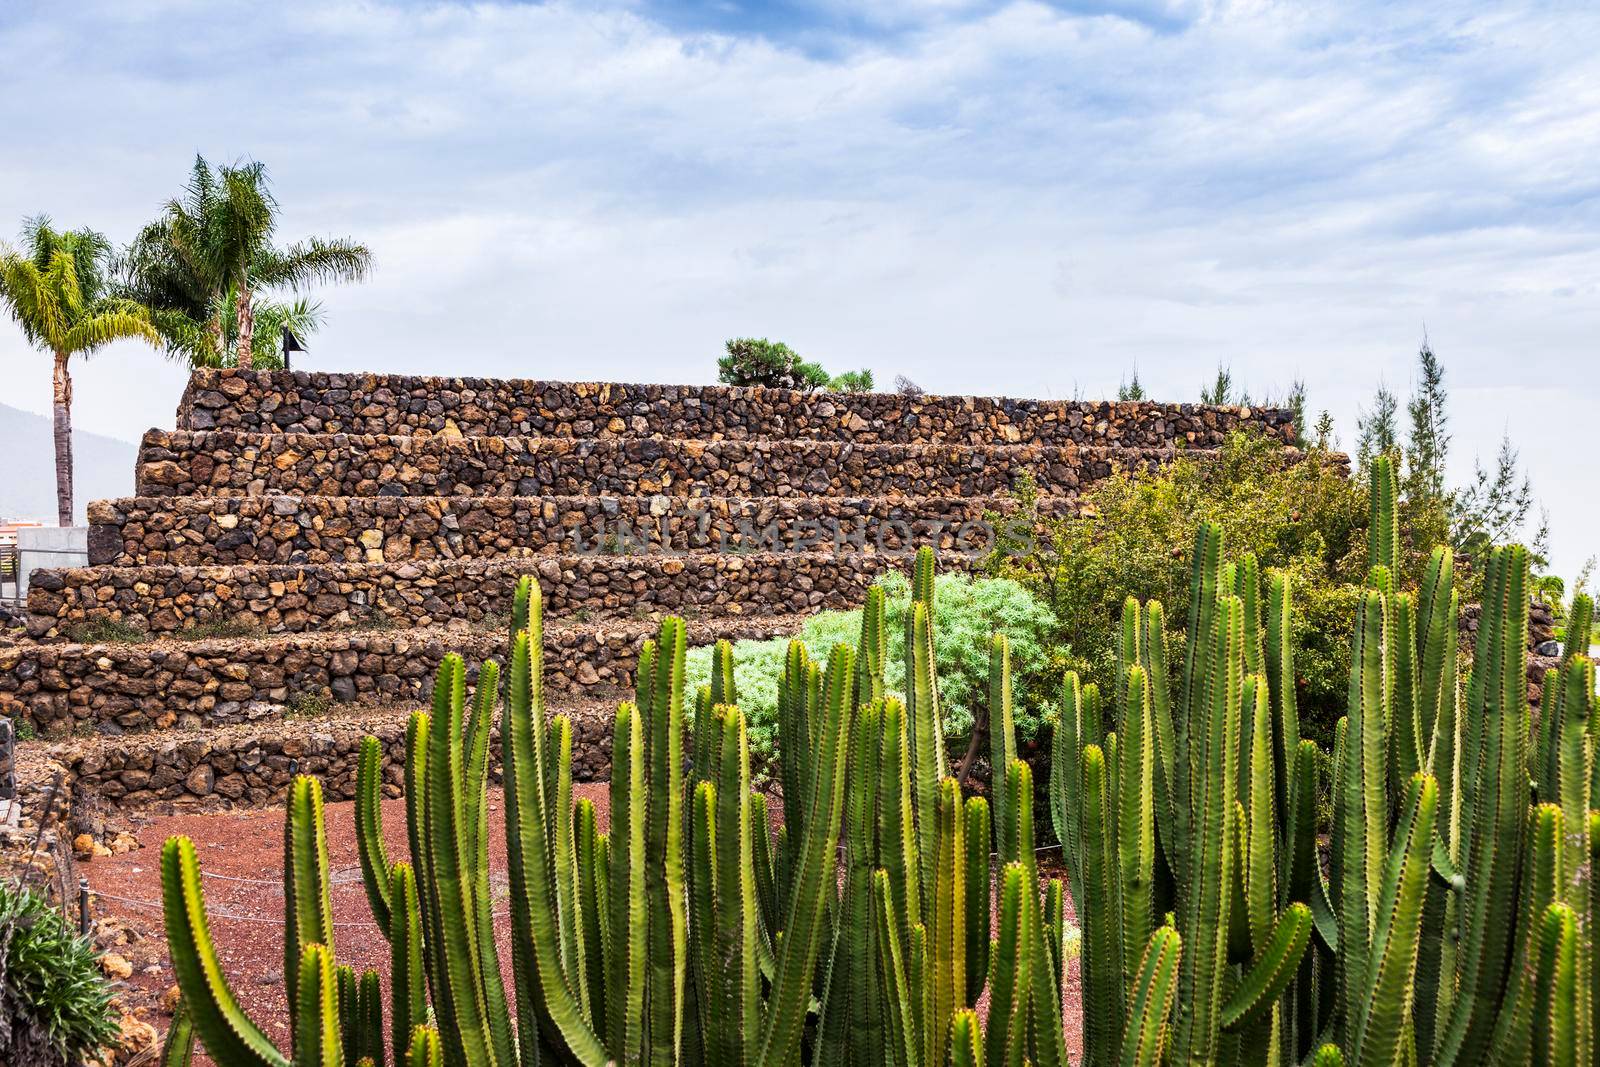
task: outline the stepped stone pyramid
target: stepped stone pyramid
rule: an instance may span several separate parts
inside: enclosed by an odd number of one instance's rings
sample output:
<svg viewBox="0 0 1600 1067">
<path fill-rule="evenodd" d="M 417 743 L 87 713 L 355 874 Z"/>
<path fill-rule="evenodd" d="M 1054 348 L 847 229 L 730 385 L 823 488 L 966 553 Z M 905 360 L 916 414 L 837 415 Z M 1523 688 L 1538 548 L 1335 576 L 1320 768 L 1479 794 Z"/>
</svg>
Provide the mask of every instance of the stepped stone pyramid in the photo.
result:
<svg viewBox="0 0 1600 1067">
<path fill-rule="evenodd" d="M 279 795 L 294 761 L 321 774 L 334 796 L 353 784 L 353 751 L 363 731 L 395 740 L 445 652 L 462 652 L 471 670 L 503 650 L 510 591 L 518 575 L 536 573 L 546 598 L 547 688 L 554 709 L 575 711 L 575 773 L 603 779 L 609 768 L 607 706 L 631 680 L 637 649 L 662 613 L 686 616 L 692 642 L 791 634 L 807 612 L 856 604 L 877 577 L 922 543 L 937 544 L 945 567 L 962 565 L 987 547 L 984 513 L 1009 507 L 1008 491 L 1025 470 L 1035 479 L 1045 512 L 1069 513 L 1080 491 L 1116 468 L 1159 465 L 1180 449 L 1213 450 L 1233 428 L 1252 427 L 1288 441 L 1291 417 L 1284 410 L 882 394 L 808 394 L 784 390 L 320 373 L 197 371 L 180 401 L 176 429 L 148 431 L 138 454 L 135 496 L 90 506 L 90 567 L 35 572 L 28 603 L 28 639 L 0 646 L 0 713 L 23 716 L 48 738 L 77 738 L 65 753 L 78 787 L 131 806 L 257 804 Z M 89 644 L 77 639 L 111 623 L 148 639 Z"/>
</svg>

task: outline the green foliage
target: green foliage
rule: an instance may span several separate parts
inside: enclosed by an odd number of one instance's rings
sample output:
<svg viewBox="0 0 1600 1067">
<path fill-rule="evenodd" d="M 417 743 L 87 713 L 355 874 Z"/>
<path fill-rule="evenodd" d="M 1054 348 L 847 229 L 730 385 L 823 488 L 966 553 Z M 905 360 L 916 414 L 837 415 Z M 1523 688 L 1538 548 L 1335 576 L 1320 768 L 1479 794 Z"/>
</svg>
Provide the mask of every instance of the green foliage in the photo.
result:
<svg viewBox="0 0 1600 1067">
<path fill-rule="evenodd" d="M 0 1008 L 9 1024 L 0 1028 L 0 1061 L 15 1063 L 59 1062 L 72 1064 L 89 1061 L 98 1048 L 110 1042 L 118 1030 L 110 1004 L 111 994 L 89 940 L 78 937 L 61 913 L 35 891 L 9 883 L 0 883 Z"/>
<path fill-rule="evenodd" d="M 372 254 L 366 246 L 344 238 L 309 238 L 281 248 L 273 243 L 280 210 L 262 164 L 251 160 L 213 167 L 197 155 L 182 196 L 167 202 L 159 217 L 144 227 L 125 253 L 121 266 L 123 296 L 147 308 L 170 355 L 196 366 L 269 366 L 282 361 L 281 328 L 289 324 L 301 336 L 320 322 L 319 307 L 304 303 L 256 303 L 262 291 L 289 289 L 297 292 L 311 285 L 362 280 L 371 270 Z M 258 364 L 255 347 L 259 335 L 264 349 Z"/>
<path fill-rule="evenodd" d="M 1251 403 L 1248 390 L 1238 386 L 1229 367 L 1219 362 L 1213 382 L 1201 385 L 1200 404 L 1215 406 L 1224 406 L 1247 405 Z"/>
<path fill-rule="evenodd" d="M 852 393 L 869 393 L 873 391 L 875 386 L 873 372 L 869 369 L 864 368 L 859 370 L 845 372 L 833 377 L 827 384 L 828 391 Z"/>
<path fill-rule="evenodd" d="M 113 249 L 105 236 L 90 229 L 58 231 L 48 217 L 41 215 L 25 221 L 19 250 L 0 244 L 0 296 L 30 344 L 64 359 L 70 355 L 87 354 L 112 341 L 124 338 L 140 338 L 153 343 L 158 339 L 145 308 L 115 295 L 110 284 Z"/>
<path fill-rule="evenodd" d="M 1301 707 L 1313 735 L 1327 741 L 1339 712 L 1349 665 L 1348 621 L 1365 568 L 1365 494 L 1348 481 L 1326 453 L 1317 448 L 1293 463 L 1276 441 L 1236 432 L 1213 458 L 1182 455 L 1158 471 L 1119 472 L 1085 492 L 1081 516 L 1062 519 L 1039 518 L 1031 482 L 1018 488 L 1019 518 L 993 517 L 1003 536 L 987 567 L 990 574 L 1014 579 L 1052 610 L 1057 624 L 1045 639 L 1055 670 L 1072 669 L 1110 693 L 1118 622 L 1125 598 L 1158 599 L 1167 607 L 1175 649 L 1181 651 L 1192 561 L 1188 551 L 1202 522 L 1219 522 L 1226 530 L 1232 555 L 1252 554 L 1263 568 L 1284 571 L 1294 582 L 1297 612 L 1293 620 Z"/>
<path fill-rule="evenodd" d="M 1173 993 L 1170 1063 L 1457 1065 L 1593 1062 L 1595 1007 L 1591 869 L 1595 860 L 1594 667 L 1586 656 L 1591 604 L 1574 603 L 1573 634 L 1559 667 L 1546 676 L 1538 717 L 1526 706 L 1528 554 L 1518 547 L 1491 550 L 1486 557 L 1483 612 L 1466 686 L 1458 680 L 1459 604 L 1450 549 L 1432 551 L 1414 593 L 1398 588 L 1393 569 L 1400 552 L 1394 463 L 1380 454 L 1371 463 L 1370 576 L 1355 605 L 1345 713 L 1333 733 L 1332 835 L 1318 839 L 1322 751 L 1300 735 L 1292 579 L 1273 572 L 1265 598 L 1253 556 L 1226 563 L 1220 525 L 1202 524 L 1192 549 L 1186 652 L 1169 656 L 1160 603 L 1128 601 L 1114 648 L 1113 731 L 1104 733 L 1087 686 L 1069 671 L 1053 746 L 1050 803 L 1079 914 L 1084 916 L 1085 1063 L 1122 1063 L 1148 1039 L 1145 1027 L 1120 1025 L 1129 991 L 1142 988 L 1129 971 L 1154 915 L 1169 908 L 1184 948 Z"/>
<path fill-rule="evenodd" d="M 1141 382 L 1136 365 L 1129 377 L 1118 384 L 1117 398 L 1119 402 L 1142 401 L 1148 399 L 1146 392 Z"/>
<path fill-rule="evenodd" d="M 1364 475 L 1375 458 L 1381 455 L 1396 455 L 1400 447 L 1397 396 L 1384 384 L 1379 384 L 1370 409 L 1363 409 L 1358 417 L 1357 472 Z"/>
<path fill-rule="evenodd" d="M 1014 580 L 943 573 L 934 580 L 939 616 L 934 633 L 934 654 L 940 669 L 940 698 L 947 742 L 968 737 L 976 714 L 988 701 L 990 636 L 998 631 L 1008 636 L 1012 671 L 1019 684 L 1014 712 L 1016 732 L 1027 741 L 1035 737 L 1056 693 L 1048 642 L 1055 627 L 1055 616 L 1035 597 Z M 790 639 L 778 638 L 764 641 L 740 641 L 733 644 L 734 676 L 741 709 L 746 716 L 753 756 L 760 764 L 772 758 L 777 742 L 777 678 L 781 675 Z M 905 629 L 912 584 L 902 573 L 891 572 L 877 583 L 885 592 L 888 645 L 885 675 L 888 692 L 905 696 Z M 797 637 L 811 648 L 829 648 L 840 642 L 855 644 L 862 626 L 862 610 L 823 612 L 807 620 Z M 685 667 L 691 693 L 712 681 L 712 646 L 690 649 Z"/>
<path fill-rule="evenodd" d="M 502 1067 L 532 1063 L 782 1066 L 962 1063 L 1067 1067 L 1061 1003 L 1068 938 L 1062 881 L 1041 882 L 1035 858 L 1031 769 L 1018 759 L 1004 767 L 998 837 L 1004 874 L 992 891 L 990 806 L 946 774 L 935 630 L 955 609 L 941 602 L 931 550 L 917 555 L 903 628 L 906 701 L 884 692 L 892 627 L 883 589 L 870 594 L 852 644 L 836 643 L 823 664 L 793 641 L 779 677 L 786 824 L 770 838 L 765 798 L 752 790 L 749 742 L 729 645 L 716 648 L 711 682 L 696 692 L 693 763 L 685 766 L 685 624 L 670 618 L 641 650 L 635 699 L 620 704 L 614 723 L 609 833 L 599 833 L 592 804 L 572 802 L 572 725 L 544 709 L 540 593 L 528 578 L 517 587 L 506 685 L 491 661 L 469 698 L 461 657 L 447 655 L 438 672 L 431 708 L 410 720 L 404 768 L 410 865 L 389 861 L 381 819 L 381 746 L 366 738 L 357 767 L 356 842 L 370 907 L 393 952 L 387 1037 L 379 976 L 337 964 L 328 898 L 329 870 L 320 783 L 303 775 L 292 784 L 284 826 L 285 990 L 292 1016 L 287 1056 L 242 1011 L 222 971 L 207 922 L 201 873 L 192 841 L 173 837 L 162 852 L 162 878 L 169 948 L 190 1024 L 215 1062 L 250 1067 L 367 1062 Z M 496 935 L 500 909 L 488 870 L 488 758 L 497 709 L 502 747 L 512 989 L 503 982 Z M 1149 1063 L 1163 1036 L 1180 942 L 1170 929 L 1151 942 L 1130 1022 L 1152 1041 L 1134 1063 Z M 1010 685 L 1004 638 L 995 638 L 988 699 L 1002 706 Z M 989 990 L 1000 1021 L 986 1035 L 973 1009 Z M 1001 713 L 997 752 L 1016 749 Z M 181 1063 L 188 1047 L 180 1034 L 166 1060 Z M 991 941 L 991 910 L 1002 920 Z"/>
<path fill-rule="evenodd" d="M 762 338 L 732 338 L 725 343 L 726 354 L 718 359 L 718 380 L 724 384 L 739 386 L 760 386 L 811 391 L 828 386 L 831 377 L 818 364 L 805 361 L 786 344 Z"/>
</svg>

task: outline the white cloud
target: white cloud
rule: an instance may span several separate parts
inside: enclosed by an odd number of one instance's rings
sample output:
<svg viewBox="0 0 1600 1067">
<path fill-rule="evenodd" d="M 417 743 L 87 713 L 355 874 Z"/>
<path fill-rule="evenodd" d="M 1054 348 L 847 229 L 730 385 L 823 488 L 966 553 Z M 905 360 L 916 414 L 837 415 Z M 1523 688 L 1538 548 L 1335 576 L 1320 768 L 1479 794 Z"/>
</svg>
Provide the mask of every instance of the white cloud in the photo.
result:
<svg viewBox="0 0 1600 1067">
<path fill-rule="evenodd" d="M 826 1 L 805 21 L 743 36 L 688 27 L 654 4 L 316 2 L 129 5 L 103 0 L 73 5 L 32 4 L 0 14 L 0 54 L 28 57 L 0 72 L 7 155 L 0 172 L 0 222 L 39 210 L 125 238 L 178 188 L 194 151 L 222 160 L 249 153 L 269 162 L 286 212 L 284 233 L 351 233 L 375 245 L 379 269 L 368 285 L 326 294 L 331 323 L 312 345 L 311 365 L 707 381 L 722 338 L 745 331 L 780 336 L 830 365 L 906 373 L 936 390 L 1061 395 L 1109 392 L 1134 363 L 1159 394 L 1189 399 L 1220 359 L 1259 392 L 1301 375 L 1346 431 L 1379 378 L 1404 387 L 1424 322 L 1458 389 L 1458 462 L 1492 452 L 1503 428 L 1521 443 L 1555 523 L 1557 564 L 1570 574 L 1593 547 L 1600 506 L 1588 489 L 1582 440 L 1599 391 L 1588 371 L 1600 317 L 1600 61 L 1593 56 L 1600 15 L 1580 7 L 1188 2 L 1094 4 L 891 2 L 859 12 Z M 181 375 L 128 345 L 80 371 L 79 422 L 125 436 L 170 421 Z M 43 411 L 49 370 L 8 327 L 0 330 L 6 401 Z"/>
</svg>

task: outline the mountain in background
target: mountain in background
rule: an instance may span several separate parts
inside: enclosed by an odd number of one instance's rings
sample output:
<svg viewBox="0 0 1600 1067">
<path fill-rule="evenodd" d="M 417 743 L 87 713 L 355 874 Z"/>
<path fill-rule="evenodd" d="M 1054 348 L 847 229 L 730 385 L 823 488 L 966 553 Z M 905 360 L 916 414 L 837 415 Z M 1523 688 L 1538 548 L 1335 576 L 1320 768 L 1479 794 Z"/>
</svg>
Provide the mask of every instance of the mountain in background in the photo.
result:
<svg viewBox="0 0 1600 1067">
<path fill-rule="evenodd" d="M 0 404 L 0 520 L 32 519 L 54 526 L 56 514 L 53 435 L 50 418 Z M 89 500 L 132 496 L 137 447 L 134 443 L 74 429 L 74 500 L 77 522 L 83 522 Z"/>
</svg>

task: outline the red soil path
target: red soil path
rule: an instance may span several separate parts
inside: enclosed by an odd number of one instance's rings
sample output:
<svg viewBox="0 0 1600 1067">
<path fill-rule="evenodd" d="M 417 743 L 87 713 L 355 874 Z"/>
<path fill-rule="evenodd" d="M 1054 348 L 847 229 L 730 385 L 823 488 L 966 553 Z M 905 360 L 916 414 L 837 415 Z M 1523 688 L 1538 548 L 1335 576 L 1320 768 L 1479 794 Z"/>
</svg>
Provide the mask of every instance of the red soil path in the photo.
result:
<svg viewBox="0 0 1600 1067">
<path fill-rule="evenodd" d="M 128 984 L 135 999 L 157 1002 L 174 980 L 166 954 L 160 907 L 160 848 L 168 837 L 182 834 L 194 840 L 204 876 L 206 902 L 223 969 L 244 1009 L 280 1047 L 288 1047 L 288 1027 L 283 985 L 282 890 L 282 808 L 258 811 L 164 816 L 153 819 L 137 833 L 141 849 L 98 859 L 80 868 L 89 877 L 96 917 L 116 917 L 139 941 L 125 950 L 137 967 Z M 373 922 L 363 887 L 354 832 L 354 804 L 329 803 L 326 815 L 337 958 L 357 969 L 377 968 L 387 984 L 389 965 L 388 944 Z M 498 788 L 490 792 L 489 805 L 495 824 L 490 835 L 491 885 L 499 912 L 508 907 L 501 796 Z M 1078 961 L 1069 962 L 1064 1001 L 1068 1047 L 1076 1062 L 1081 1046 L 1081 993 Z M 391 860 L 407 857 L 403 798 L 384 802 L 385 838 Z M 594 801 L 601 830 L 608 828 L 606 784 L 575 784 L 574 796 Z M 497 942 L 510 991 L 509 923 L 498 923 Z M 779 804 L 773 803 L 773 819 L 781 819 Z M 152 963 L 161 967 L 156 973 L 144 973 Z"/>
</svg>

